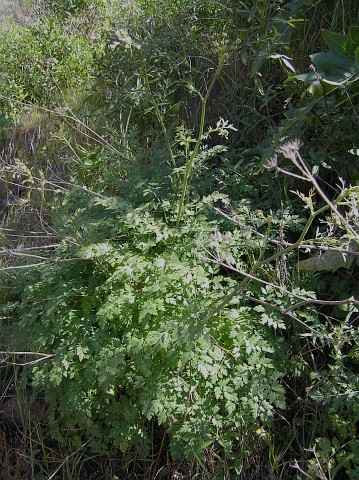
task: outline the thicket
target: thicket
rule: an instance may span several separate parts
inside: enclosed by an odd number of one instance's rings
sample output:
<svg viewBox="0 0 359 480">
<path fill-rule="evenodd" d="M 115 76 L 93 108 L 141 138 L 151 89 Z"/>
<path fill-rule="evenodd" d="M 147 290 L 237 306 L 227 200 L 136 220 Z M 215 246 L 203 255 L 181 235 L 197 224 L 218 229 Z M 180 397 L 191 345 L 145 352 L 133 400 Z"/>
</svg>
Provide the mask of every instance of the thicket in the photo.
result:
<svg viewBox="0 0 359 480">
<path fill-rule="evenodd" d="M 3 411 L 13 394 L 22 406 L 22 454 L 17 456 L 16 434 L 2 434 L 4 478 L 234 478 L 357 479 L 359 466 L 358 285 L 359 228 L 358 143 L 359 44 L 358 9 L 355 1 L 226 1 L 138 0 L 134 2 L 32 1 L 30 20 L 7 22 L 0 30 L 1 181 L 2 203 L 0 294 L 2 299 Z M 46 420 L 31 413 L 34 398 L 46 406 Z"/>
</svg>

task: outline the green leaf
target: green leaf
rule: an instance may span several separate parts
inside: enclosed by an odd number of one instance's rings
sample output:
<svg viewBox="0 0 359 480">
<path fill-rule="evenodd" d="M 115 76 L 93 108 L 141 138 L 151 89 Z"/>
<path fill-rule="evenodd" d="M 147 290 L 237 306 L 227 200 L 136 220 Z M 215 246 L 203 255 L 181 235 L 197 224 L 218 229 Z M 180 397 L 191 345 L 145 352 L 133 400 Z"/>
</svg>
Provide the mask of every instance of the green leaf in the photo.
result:
<svg viewBox="0 0 359 480">
<path fill-rule="evenodd" d="M 355 60 L 356 64 L 358 64 L 359 66 L 359 47 L 357 47 L 354 53 L 355 55 Z"/>
<path fill-rule="evenodd" d="M 353 48 L 351 38 L 350 36 L 332 32 L 327 30 L 322 30 L 323 38 L 329 49 L 332 53 L 338 53 L 351 56 L 353 53 Z"/>
<path fill-rule="evenodd" d="M 240 475 L 242 471 L 243 467 L 242 460 L 238 458 L 236 458 L 234 464 L 235 471 L 237 475 Z"/>
<path fill-rule="evenodd" d="M 208 439 L 204 441 L 203 441 L 200 448 L 202 449 L 200 450 L 203 450 L 209 446 L 213 443 L 213 439 Z"/>
<path fill-rule="evenodd" d="M 355 46 L 359 46 L 359 26 L 354 26 L 354 25 L 349 27 L 349 34 L 354 45 Z"/>
<path fill-rule="evenodd" d="M 311 6 L 314 2 L 316 0 L 293 0 L 286 4 L 285 7 L 291 15 L 295 15 L 299 9 L 300 10 L 303 6 Z"/>
<path fill-rule="evenodd" d="M 344 256 L 340 251 L 334 251 L 328 250 L 323 253 L 298 262 L 297 267 L 299 271 L 312 271 L 316 272 L 321 271 L 335 271 L 339 268 L 344 268 L 349 269 L 353 261 L 353 257 L 349 255 Z"/>
<path fill-rule="evenodd" d="M 291 58 L 285 55 L 281 54 L 273 54 L 269 56 L 271 57 L 270 58 L 276 59 L 280 59 L 291 71 L 295 73 L 296 71 L 295 67 L 294 67 L 290 61 L 291 60 L 292 60 Z"/>
<path fill-rule="evenodd" d="M 302 81 L 306 84 L 309 85 L 318 80 L 318 79 L 317 75 L 313 72 L 310 72 L 308 73 L 296 75 L 295 76 L 298 80 Z"/>
<path fill-rule="evenodd" d="M 295 73 L 296 71 L 295 67 L 292 64 L 289 60 L 288 57 L 284 56 L 281 57 L 283 58 L 281 58 L 283 62 L 291 71 Z"/>
<path fill-rule="evenodd" d="M 289 119 L 293 119 L 298 118 L 298 119 L 303 118 L 312 110 L 315 104 L 315 102 L 307 104 L 305 107 L 292 108 L 288 110 L 285 114 L 285 117 Z"/>
<path fill-rule="evenodd" d="M 329 53 L 322 53 L 314 54 L 310 56 L 318 71 L 323 81 L 332 85 L 343 86 L 349 83 L 353 83 L 359 79 L 359 64 L 357 64 L 353 58 L 337 53 L 327 52 Z"/>
</svg>

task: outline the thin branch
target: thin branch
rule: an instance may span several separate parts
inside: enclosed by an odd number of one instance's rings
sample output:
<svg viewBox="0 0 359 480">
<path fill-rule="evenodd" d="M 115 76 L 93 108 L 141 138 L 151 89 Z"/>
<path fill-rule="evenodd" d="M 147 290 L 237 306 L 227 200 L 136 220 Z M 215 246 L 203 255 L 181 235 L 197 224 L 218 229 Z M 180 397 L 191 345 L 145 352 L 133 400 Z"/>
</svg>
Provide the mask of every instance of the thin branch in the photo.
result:
<svg viewBox="0 0 359 480">
<path fill-rule="evenodd" d="M 245 299 L 261 305 L 267 306 L 272 309 L 275 310 L 284 315 L 287 316 L 296 322 L 297 322 L 305 328 L 314 333 L 320 336 L 325 336 L 321 333 L 311 327 L 294 315 L 292 314 L 287 310 L 270 303 L 242 293 L 238 293 L 238 295 Z"/>
<path fill-rule="evenodd" d="M 88 258 L 74 257 L 75 258 L 63 259 L 53 259 L 47 258 L 46 261 L 33 264 L 24 265 L 20 265 L 0 268 L 0 271 L 6 271 L 13 270 L 30 268 L 34 267 L 38 267 L 43 265 L 54 264 L 70 262 L 75 261 L 86 261 L 93 260 L 92 258 Z"/>
<path fill-rule="evenodd" d="M 340 248 L 340 253 L 353 256 L 359 256 L 359 251 L 344 249 L 346 248 L 337 247 L 330 246 L 322 242 L 321 239 L 307 239 L 306 242 L 312 242 L 314 244 L 303 243 L 297 246 L 298 249 L 314 249 L 326 251 L 334 251 L 338 252 Z M 249 228 L 245 224 L 241 222 L 236 219 L 235 214 L 232 215 L 223 211 L 223 210 L 217 207 L 214 207 L 214 212 L 222 216 L 233 223 L 243 228 Z M 292 247 L 296 244 L 285 241 L 282 241 L 274 239 L 268 239 L 268 243 L 278 246 L 278 245 L 286 247 Z M 251 234 L 255 235 L 259 238 L 263 239 L 267 236 L 263 234 L 252 228 L 247 230 Z M 316 245 L 314 243 L 316 242 L 320 242 L 320 244 Z"/>
<path fill-rule="evenodd" d="M 55 248 L 59 246 L 61 244 L 52 244 L 54 245 L 39 246 L 29 247 L 16 249 L 0 250 L 0 255 L 10 255 L 14 253 L 16 254 L 16 253 L 28 251 L 38 250 Z"/>
<path fill-rule="evenodd" d="M 296 166 L 306 180 L 313 184 L 314 188 L 335 216 L 340 220 L 342 224 L 353 237 L 359 240 L 359 235 L 337 208 L 337 205 L 352 191 L 358 190 L 358 187 L 352 187 L 341 192 L 339 196 L 333 201 L 330 200 L 322 189 L 306 163 L 299 152 L 300 142 L 297 140 L 288 143 L 277 149 L 277 152 L 282 154 Z M 286 174 L 290 175 L 292 174 L 280 168 L 277 163 L 276 154 L 266 167 L 270 168 L 275 168 L 280 170 Z M 318 212 L 312 212 L 312 215 Z"/>
<path fill-rule="evenodd" d="M 4 272 L 7 271 L 25 269 L 34 267 L 38 267 L 42 265 L 48 264 L 51 262 L 47 261 L 45 262 L 41 262 L 33 264 L 26 265 L 22 265 L 9 267 L 2 267 L 0 268 L 0 272 Z"/>
<path fill-rule="evenodd" d="M 315 218 L 330 207 L 327 205 L 319 209 L 314 212 L 312 212 L 305 225 L 297 241 L 293 244 L 281 250 L 275 254 L 263 260 L 259 265 L 260 266 L 264 265 L 270 262 L 279 258 L 293 250 L 299 247 L 304 239 L 310 228 Z"/>
<path fill-rule="evenodd" d="M 0 364 L 5 364 L 5 366 L 11 365 L 16 366 L 27 366 L 36 364 L 40 362 L 54 357 L 56 355 L 54 354 L 45 354 L 37 352 L 16 352 L 0 351 L 0 355 L 8 355 L 6 356 L 16 355 L 21 356 L 19 355 L 38 356 L 41 358 L 27 362 L 10 362 L 6 360 L 0 360 Z"/>
<path fill-rule="evenodd" d="M 23 233 L 25 233 L 37 235 L 42 234 L 44 235 L 55 236 L 54 234 L 44 231 L 42 232 L 38 232 L 29 230 L 29 231 Z M 8 232 L 14 231 L 18 231 L 18 230 L 13 228 L 9 228 L 1 227 L 0 225 L 0 231 L 4 231 Z"/>
<path fill-rule="evenodd" d="M 48 260 L 48 258 L 46 257 L 37 255 L 29 254 L 21 252 L 12 251 L 12 253 L 8 255 L 11 255 L 9 256 L 21 257 L 32 258 L 42 260 Z"/>
<path fill-rule="evenodd" d="M 68 462 L 68 460 L 74 456 L 80 451 L 88 445 L 92 439 L 90 439 L 87 441 L 76 450 L 65 458 L 63 461 L 56 469 L 48 478 L 48 480 L 52 480 L 66 463 Z"/>
<path fill-rule="evenodd" d="M 307 298 L 309 299 L 303 300 L 303 301 L 293 305 L 286 309 L 286 312 L 299 308 L 304 305 L 314 304 L 321 305 L 351 305 L 349 304 L 358 305 L 359 301 L 349 298 L 350 299 L 338 300 L 332 300 L 334 301 L 326 300 L 311 299 Z"/>
<path fill-rule="evenodd" d="M 283 292 L 289 296 L 296 298 L 307 304 L 330 305 L 337 305 L 350 304 L 359 305 L 359 301 L 351 298 L 345 300 L 335 301 L 329 301 L 317 299 L 308 299 L 304 297 L 294 293 L 281 286 L 261 279 L 251 274 L 238 269 L 231 265 L 227 264 L 220 260 L 213 258 L 206 257 L 202 256 L 201 259 L 209 262 L 218 264 L 225 268 L 227 268 L 234 272 L 239 274 L 251 280 L 255 281 Z M 231 298 L 234 296 L 239 295 L 239 288 L 242 288 L 242 286 L 238 287 L 232 292 L 226 296 L 222 297 L 224 300 L 227 296 Z"/>
<path fill-rule="evenodd" d="M 22 351 L 0 351 L 0 355 L 35 355 L 45 357 L 47 357 L 51 354 L 40 353 L 40 352 Z"/>
<path fill-rule="evenodd" d="M 152 92 L 149 80 L 147 71 L 145 65 L 142 65 L 143 75 L 144 81 L 153 106 L 154 107 L 157 120 L 159 123 L 163 134 L 170 159 L 172 167 L 175 168 L 176 164 L 175 158 L 168 133 L 164 123 L 163 117 L 159 109 L 155 98 Z"/>
<path fill-rule="evenodd" d="M 178 209 L 176 221 L 176 228 L 178 229 L 180 223 L 182 212 L 184 206 L 185 200 L 187 193 L 191 175 L 194 160 L 201 145 L 203 140 L 203 136 L 204 132 L 207 103 L 212 90 L 223 68 L 224 64 L 224 59 L 220 59 L 217 67 L 209 85 L 205 95 L 203 96 L 198 92 L 197 92 L 200 97 L 201 103 L 201 107 L 200 122 L 198 136 L 193 149 L 188 155 L 186 161 L 186 165 L 185 172 L 182 184 L 182 189 L 181 196 Z"/>
<path fill-rule="evenodd" d="M 314 477 L 312 477 L 305 472 L 305 471 L 301 469 L 297 461 L 296 460 L 294 465 L 291 465 L 293 466 L 291 467 L 296 469 L 304 475 L 305 475 L 306 478 L 312 479 Z"/>
</svg>

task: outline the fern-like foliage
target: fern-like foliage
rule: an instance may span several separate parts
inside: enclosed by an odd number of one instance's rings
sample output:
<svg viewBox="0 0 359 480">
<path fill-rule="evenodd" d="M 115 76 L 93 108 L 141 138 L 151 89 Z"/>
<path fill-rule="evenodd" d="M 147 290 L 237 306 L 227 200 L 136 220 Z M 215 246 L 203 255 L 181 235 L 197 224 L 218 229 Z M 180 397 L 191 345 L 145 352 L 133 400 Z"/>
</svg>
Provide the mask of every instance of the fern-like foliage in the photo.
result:
<svg viewBox="0 0 359 480">
<path fill-rule="evenodd" d="M 19 344 L 30 349 L 55 354 L 50 361 L 37 364 L 29 373 L 35 385 L 45 390 L 59 436 L 61 425 L 82 433 L 74 435 L 79 443 L 84 436 L 93 438 L 97 449 L 111 443 L 125 451 L 132 445 L 148 448 L 147 425 L 152 418 L 166 427 L 171 435 L 173 452 L 191 457 L 216 440 L 227 447 L 243 434 L 249 434 L 260 424 L 269 425 L 275 408 L 284 408 L 284 393 L 280 380 L 286 372 L 284 343 L 276 341 L 271 321 L 263 321 L 263 311 L 254 310 L 243 302 L 234 301 L 215 313 L 214 302 L 236 285 L 236 281 L 219 273 L 217 268 L 199 259 L 213 240 L 218 224 L 201 221 L 201 214 L 214 200 L 209 197 L 197 207 L 197 215 L 187 214 L 180 229 L 175 228 L 175 215 L 166 204 L 121 212 L 120 203 L 114 198 L 89 198 L 89 194 L 81 193 L 85 209 L 80 204 L 79 193 L 65 197 L 63 233 L 66 240 L 57 253 L 54 263 L 44 265 L 23 275 L 19 287 L 21 302 L 19 309 L 20 322 L 14 327 Z M 79 245 L 75 248 L 64 245 L 70 239 Z"/>
</svg>

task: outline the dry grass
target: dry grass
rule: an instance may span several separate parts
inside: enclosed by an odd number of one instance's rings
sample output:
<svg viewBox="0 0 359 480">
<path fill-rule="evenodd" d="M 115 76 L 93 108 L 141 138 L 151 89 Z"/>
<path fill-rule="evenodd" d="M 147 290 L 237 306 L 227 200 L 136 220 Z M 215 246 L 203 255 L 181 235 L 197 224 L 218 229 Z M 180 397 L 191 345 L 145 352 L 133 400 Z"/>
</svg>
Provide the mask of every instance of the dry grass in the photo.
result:
<svg viewBox="0 0 359 480">
<path fill-rule="evenodd" d="M 11 6 L 13 3 L 13 1 L 9 0 L 0 0 L 0 25 L 6 21 L 9 17 L 11 14 Z"/>
<path fill-rule="evenodd" d="M 41 1 L 37 1 L 32 4 L 30 4 L 29 0 L 0 0 L 0 27 L 5 24 L 10 20 L 11 20 L 17 24 L 25 26 L 30 24 L 37 20 L 39 10 L 41 6 Z"/>
</svg>

